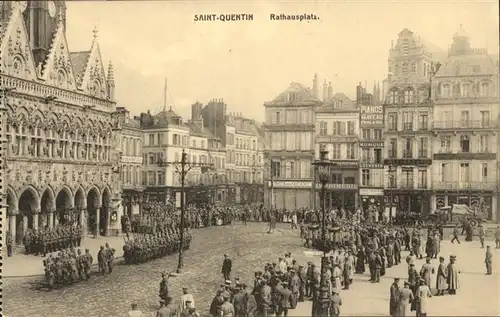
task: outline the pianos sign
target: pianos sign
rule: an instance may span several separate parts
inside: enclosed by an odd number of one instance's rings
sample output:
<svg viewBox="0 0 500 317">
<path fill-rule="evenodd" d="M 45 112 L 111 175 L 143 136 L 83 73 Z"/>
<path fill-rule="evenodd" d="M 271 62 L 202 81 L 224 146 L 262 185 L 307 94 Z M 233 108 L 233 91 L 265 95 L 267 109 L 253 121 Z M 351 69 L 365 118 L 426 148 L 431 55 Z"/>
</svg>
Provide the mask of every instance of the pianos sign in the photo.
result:
<svg viewBox="0 0 500 317">
<path fill-rule="evenodd" d="M 382 105 L 372 106 L 364 105 L 360 105 L 360 125 L 361 127 L 366 126 L 384 126 L 384 112 L 383 107 Z"/>
</svg>

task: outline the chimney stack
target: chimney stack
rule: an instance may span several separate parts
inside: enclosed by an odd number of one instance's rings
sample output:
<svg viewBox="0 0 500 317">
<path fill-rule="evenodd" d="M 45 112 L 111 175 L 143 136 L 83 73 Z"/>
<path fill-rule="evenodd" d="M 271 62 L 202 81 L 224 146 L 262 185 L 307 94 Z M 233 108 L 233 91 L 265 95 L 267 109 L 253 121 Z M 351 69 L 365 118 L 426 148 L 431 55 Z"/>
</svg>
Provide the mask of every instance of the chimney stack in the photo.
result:
<svg viewBox="0 0 500 317">
<path fill-rule="evenodd" d="M 331 100 L 333 97 L 333 88 L 331 82 L 329 82 L 328 88 L 328 92 L 327 96 L 328 100 Z"/>
<path fill-rule="evenodd" d="M 325 78 L 323 85 L 323 101 L 326 101 L 327 99 L 328 90 L 328 86 Z"/>
<path fill-rule="evenodd" d="M 317 72 L 314 76 L 313 81 L 313 89 L 312 87 L 314 97 L 317 98 L 319 98 L 318 87 L 318 77 Z"/>
</svg>

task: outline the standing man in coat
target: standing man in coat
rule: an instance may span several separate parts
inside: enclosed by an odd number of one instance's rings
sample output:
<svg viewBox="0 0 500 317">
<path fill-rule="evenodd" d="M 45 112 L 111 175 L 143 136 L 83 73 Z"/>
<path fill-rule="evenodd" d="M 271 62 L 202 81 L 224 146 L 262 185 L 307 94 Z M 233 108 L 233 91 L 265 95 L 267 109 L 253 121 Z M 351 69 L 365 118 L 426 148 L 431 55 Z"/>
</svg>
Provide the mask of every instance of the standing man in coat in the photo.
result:
<svg viewBox="0 0 500 317">
<path fill-rule="evenodd" d="M 399 283 L 400 279 L 399 278 L 395 278 L 393 283 L 390 288 L 390 315 L 393 317 L 399 317 L 398 312 L 400 297 L 400 290 Z"/>
<path fill-rule="evenodd" d="M 494 237 L 495 239 L 496 249 L 500 249 L 500 226 L 497 226 Z"/>
<path fill-rule="evenodd" d="M 339 316 L 340 316 L 340 308 L 342 305 L 342 301 L 337 290 L 335 290 L 334 289 L 333 294 L 330 299 L 330 317 Z"/>
<path fill-rule="evenodd" d="M 456 295 L 456 292 L 459 288 L 459 276 L 460 272 L 456 264 L 456 256 L 454 255 L 450 255 L 450 263 L 448 264 L 447 271 L 447 282 L 448 286 L 449 294 L 454 295 Z"/>
<path fill-rule="evenodd" d="M 493 254 L 489 245 L 488 245 L 486 249 L 485 259 L 486 271 L 487 271 L 486 275 L 492 275 L 492 268 Z"/>
<path fill-rule="evenodd" d="M 225 280 L 231 280 L 231 276 L 232 264 L 232 260 L 230 259 L 229 258 L 227 254 L 224 254 L 224 258 L 222 266 L 221 272 L 223 275 Z"/>
<path fill-rule="evenodd" d="M 405 281 L 404 283 L 404 287 L 400 292 L 400 296 L 398 312 L 397 316 L 400 317 L 404 317 L 409 316 L 411 306 L 414 301 L 414 295 L 410 287 L 411 286 L 409 282 Z"/>
<path fill-rule="evenodd" d="M 438 267 L 436 280 L 436 284 L 437 292 L 436 296 L 440 296 L 444 295 L 444 292 L 447 288 L 447 269 L 444 262 L 445 258 L 441 256 L 439 258 L 440 263 Z"/>
<path fill-rule="evenodd" d="M 291 309 L 295 309 L 296 308 L 300 293 L 301 283 L 300 277 L 296 274 L 295 270 L 291 269 L 290 271 L 291 275 L 289 284 L 289 288 L 292 294 L 291 295 L 290 307 Z"/>
<path fill-rule="evenodd" d="M 420 285 L 417 291 L 416 297 L 418 298 L 418 303 L 417 312 L 416 316 L 421 317 L 427 317 L 428 310 L 427 309 L 429 297 L 430 299 L 432 296 L 430 288 L 427 286 L 425 280 L 421 279 L 420 281 Z"/>
<path fill-rule="evenodd" d="M 306 294 L 307 274 L 303 266 L 304 265 L 299 265 L 298 276 L 300 279 L 299 299 L 298 300 L 299 302 L 303 302 L 304 301 L 304 297 Z"/>
<path fill-rule="evenodd" d="M 421 277 L 425 282 L 428 287 L 430 287 L 431 283 L 431 275 L 435 273 L 435 270 L 431 263 L 431 258 L 429 257 L 426 258 L 426 263 L 424 264 L 423 265 L 420 271 L 420 275 Z"/>
</svg>

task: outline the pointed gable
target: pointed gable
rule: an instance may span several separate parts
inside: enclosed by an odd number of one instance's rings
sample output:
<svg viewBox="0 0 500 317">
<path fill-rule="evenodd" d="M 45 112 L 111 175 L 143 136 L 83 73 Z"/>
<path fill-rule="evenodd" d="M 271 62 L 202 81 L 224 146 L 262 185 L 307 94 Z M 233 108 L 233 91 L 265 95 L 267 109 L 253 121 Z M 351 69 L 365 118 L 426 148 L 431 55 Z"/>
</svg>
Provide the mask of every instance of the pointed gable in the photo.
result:
<svg viewBox="0 0 500 317">
<path fill-rule="evenodd" d="M 49 85 L 65 89 L 76 90 L 76 83 L 68 46 L 63 23 L 61 18 L 55 35 L 43 70 L 42 77 Z"/>
<path fill-rule="evenodd" d="M 24 79 L 31 80 L 37 79 L 37 72 L 34 63 L 34 58 L 31 50 L 26 27 L 20 9 L 14 8 L 8 24 L 3 24 L 1 27 L 2 33 L 0 45 L 0 71 L 5 74 Z"/>
<path fill-rule="evenodd" d="M 89 94 L 96 97 L 106 99 L 108 98 L 108 94 L 107 87 L 106 77 L 103 64 L 99 46 L 97 40 L 97 32 L 98 31 L 94 30 L 94 38 L 91 49 L 88 59 L 85 71 L 84 72 L 80 89 Z"/>
<path fill-rule="evenodd" d="M 288 88 L 277 96 L 271 103 L 297 103 L 295 102 L 304 103 L 316 103 L 321 102 L 313 94 L 312 92 L 300 83 L 292 82 Z"/>
</svg>

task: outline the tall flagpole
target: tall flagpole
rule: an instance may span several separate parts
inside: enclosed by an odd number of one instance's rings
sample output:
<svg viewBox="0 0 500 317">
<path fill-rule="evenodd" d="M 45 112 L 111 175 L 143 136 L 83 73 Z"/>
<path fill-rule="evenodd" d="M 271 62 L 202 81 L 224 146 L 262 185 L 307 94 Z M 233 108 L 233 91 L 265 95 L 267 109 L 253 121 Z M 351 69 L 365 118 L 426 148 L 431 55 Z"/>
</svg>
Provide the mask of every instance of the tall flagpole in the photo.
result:
<svg viewBox="0 0 500 317">
<path fill-rule="evenodd" d="M 163 102 L 164 100 L 163 111 L 165 111 L 166 113 L 167 107 L 167 79 L 165 76 L 164 92 L 164 98 Z"/>
</svg>

